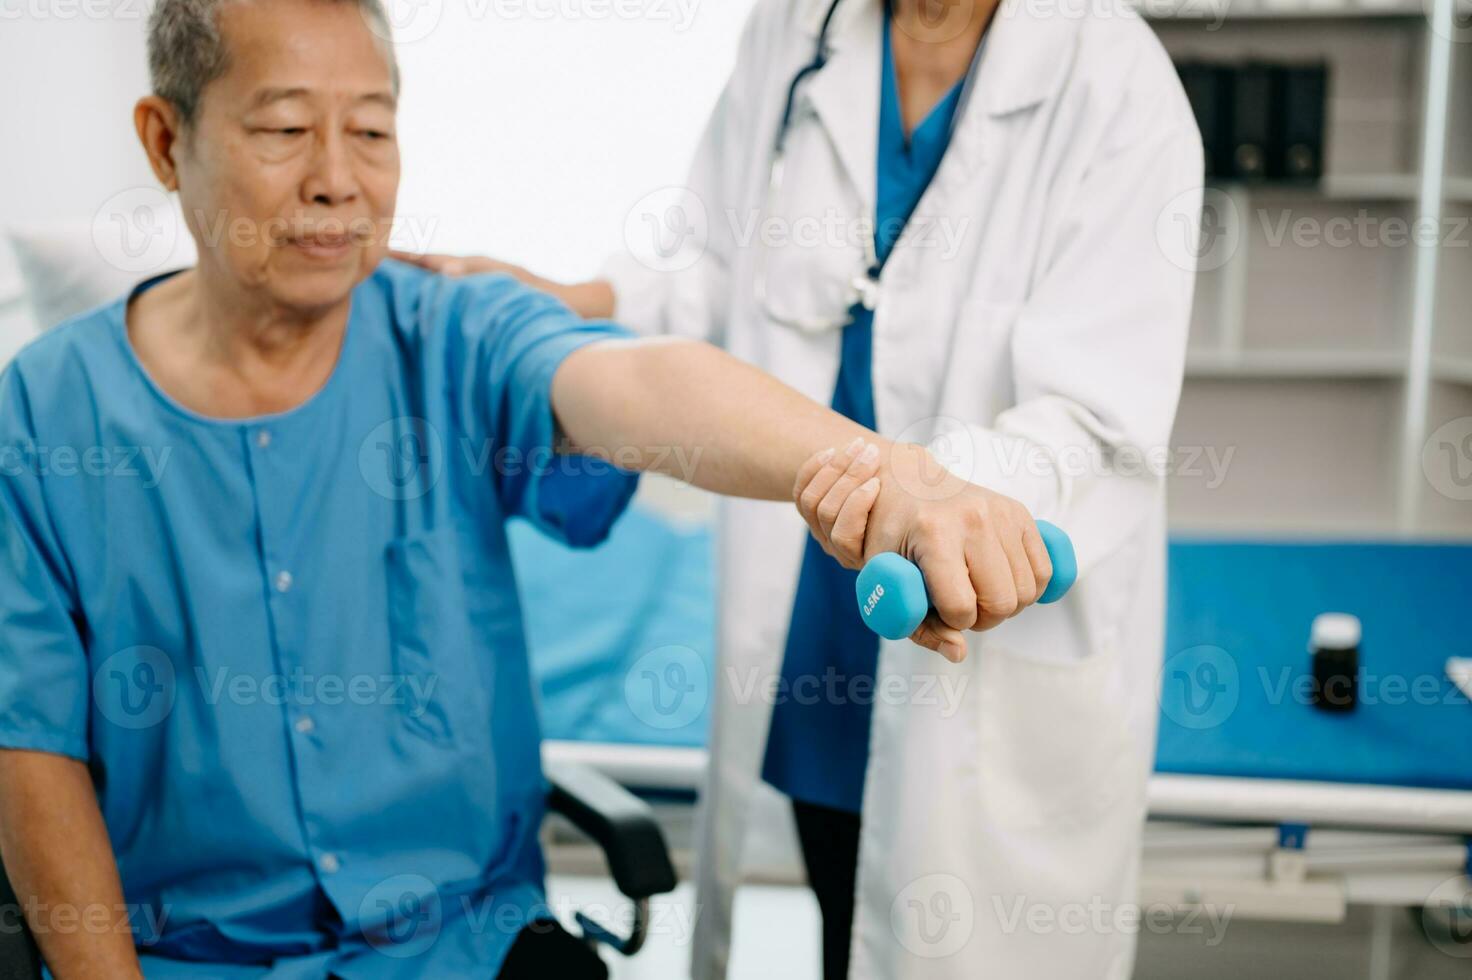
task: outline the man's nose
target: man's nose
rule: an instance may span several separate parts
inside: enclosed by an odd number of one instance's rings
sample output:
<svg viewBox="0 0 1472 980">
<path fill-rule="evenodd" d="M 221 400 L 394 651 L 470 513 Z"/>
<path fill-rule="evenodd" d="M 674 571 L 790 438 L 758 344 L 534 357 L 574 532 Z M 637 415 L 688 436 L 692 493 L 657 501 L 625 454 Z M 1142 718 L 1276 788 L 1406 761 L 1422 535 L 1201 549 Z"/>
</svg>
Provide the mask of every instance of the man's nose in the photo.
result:
<svg viewBox="0 0 1472 980">
<path fill-rule="evenodd" d="M 317 141 L 310 171 L 303 183 L 302 192 L 305 203 L 321 205 L 335 205 L 353 201 L 359 194 L 359 184 L 348 149 L 347 142 L 343 134 L 330 132 Z"/>
</svg>

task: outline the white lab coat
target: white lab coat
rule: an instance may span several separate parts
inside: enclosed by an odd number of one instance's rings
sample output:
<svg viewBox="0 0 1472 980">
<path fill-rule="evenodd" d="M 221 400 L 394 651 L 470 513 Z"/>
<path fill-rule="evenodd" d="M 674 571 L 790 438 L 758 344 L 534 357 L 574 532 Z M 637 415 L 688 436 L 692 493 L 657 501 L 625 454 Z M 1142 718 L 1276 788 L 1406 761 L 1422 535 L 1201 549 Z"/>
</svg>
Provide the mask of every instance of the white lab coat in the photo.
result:
<svg viewBox="0 0 1472 980">
<path fill-rule="evenodd" d="M 1148 27 L 1131 11 L 1103 0 L 1078 9 L 1067 0 L 1007 0 L 990 27 L 986 49 L 947 154 L 914 219 L 937 233 L 898 244 L 883 274 L 873 330 L 873 381 L 878 427 L 884 436 L 929 444 L 959 474 L 1014 497 L 1071 533 L 1081 562 L 1081 581 L 1060 605 L 1034 608 L 990 633 L 971 635 L 969 659 L 956 666 L 906 641 L 882 644 L 875 702 L 864 804 L 851 977 L 1076 980 L 1128 977 L 1132 969 L 1140 837 L 1153 755 L 1164 614 L 1164 461 L 1182 379 L 1202 186 L 1201 140 L 1171 63 Z M 769 306 L 755 299 L 762 249 L 744 237 L 752 217 L 874 214 L 882 0 L 843 0 L 832 33 L 832 60 L 803 86 L 790 136 L 784 193 L 765 211 L 770 149 L 789 81 L 810 58 L 826 0 L 760 0 L 743 35 L 736 68 L 708 126 L 674 220 L 667 212 L 650 224 L 696 233 L 652 262 L 622 255 L 609 263 L 621 320 L 638 329 L 712 340 L 826 404 L 839 367 L 839 335 L 778 325 L 763 310 L 832 309 L 861 254 L 840 230 L 766 253 Z M 693 976 L 701 980 L 723 977 L 751 792 L 759 777 L 772 703 L 753 683 L 778 677 L 806 530 L 792 505 L 725 499 L 718 522 L 719 635 L 710 766 L 702 810 Z"/>
</svg>

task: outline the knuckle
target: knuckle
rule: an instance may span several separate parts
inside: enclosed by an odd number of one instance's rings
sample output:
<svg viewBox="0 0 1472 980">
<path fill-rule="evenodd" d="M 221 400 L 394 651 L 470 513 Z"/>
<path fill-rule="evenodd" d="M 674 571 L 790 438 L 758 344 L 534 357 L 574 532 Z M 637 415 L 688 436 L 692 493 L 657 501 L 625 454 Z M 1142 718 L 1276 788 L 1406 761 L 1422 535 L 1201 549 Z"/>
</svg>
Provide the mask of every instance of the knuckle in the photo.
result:
<svg viewBox="0 0 1472 980">
<path fill-rule="evenodd" d="M 798 495 L 798 505 L 802 512 L 807 515 L 815 513 L 822 500 L 821 495 L 810 485 L 801 489 Z"/>
<path fill-rule="evenodd" d="M 833 525 L 836 521 L 841 508 L 841 502 L 833 500 L 831 495 L 817 505 L 816 514 L 820 522 L 827 526 Z"/>
<path fill-rule="evenodd" d="M 980 604 L 981 608 L 987 615 L 1008 618 L 1015 614 L 1019 608 L 1019 599 L 1015 590 L 1010 590 L 1006 592 L 998 592 L 989 594 L 981 599 Z"/>
</svg>

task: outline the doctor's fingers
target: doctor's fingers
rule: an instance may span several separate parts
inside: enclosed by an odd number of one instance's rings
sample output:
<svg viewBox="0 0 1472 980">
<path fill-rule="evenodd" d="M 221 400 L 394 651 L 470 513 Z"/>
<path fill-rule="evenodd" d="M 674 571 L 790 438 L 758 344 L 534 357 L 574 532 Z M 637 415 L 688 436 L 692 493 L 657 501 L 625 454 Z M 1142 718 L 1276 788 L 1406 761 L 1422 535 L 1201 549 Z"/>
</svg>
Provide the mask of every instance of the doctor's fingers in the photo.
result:
<svg viewBox="0 0 1472 980">
<path fill-rule="evenodd" d="M 842 451 L 826 450 L 809 459 L 800 470 L 794 488 L 794 498 L 800 512 L 814 534 L 827 550 L 828 544 L 826 533 L 818 519 L 818 507 L 862 450 L 865 442 L 862 438 L 857 438 Z"/>
<path fill-rule="evenodd" d="M 910 638 L 916 644 L 939 653 L 948 660 L 958 664 L 966 659 L 967 647 L 963 633 L 944 624 L 932 610 Z"/>
<path fill-rule="evenodd" d="M 990 525 L 983 533 L 968 540 L 966 551 L 967 565 L 976 600 L 974 624 L 964 628 L 982 631 L 991 629 L 1005 621 L 1019 610 L 1019 599 L 1015 568 L 1006 539 L 1015 537 L 1015 546 L 1018 553 L 1022 553 L 1020 537 L 1007 533 L 1007 528 Z M 960 625 L 948 619 L 951 625 Z"/>
<path fill-rule="evenodd" d="M 524 272 L 519 266 L 482 256 L 456 256 L 444 254 L 406 252 L 392 249 L 390 257 L 452 278 L 472 274 L 502 272 L 521 278 Z"/>
<path fill-rule="evenodd" d="M 857 570 L 862 568 L 864 563 L 865 543 L 869 514 L 879 494 L 881 483 L 878 477 L 871 477 L 848 494 L 841 507 L 829 534 L 830 552 L 845 568 Z"/>
<path fill-rule="evenodd" d="M 878 445 L 870 443 L 865 445 L 833 484 L 817 506 L 816 517 L 825 538 L 833 544 L 834 531 L 840 515 L 853 492 L 878 475 L 880 452 Z"/>
</svg>

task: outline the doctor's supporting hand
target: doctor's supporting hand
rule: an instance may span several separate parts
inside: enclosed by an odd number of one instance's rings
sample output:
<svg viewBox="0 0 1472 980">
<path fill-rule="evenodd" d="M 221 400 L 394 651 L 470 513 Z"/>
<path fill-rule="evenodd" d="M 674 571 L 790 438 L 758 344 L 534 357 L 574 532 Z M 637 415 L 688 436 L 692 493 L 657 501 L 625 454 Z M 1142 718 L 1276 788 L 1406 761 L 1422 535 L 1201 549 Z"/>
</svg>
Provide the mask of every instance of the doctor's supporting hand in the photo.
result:
<svg viewBox="0 0 1472 980">
<path fill-rule="evenodd" d="M 484 256 L 459 256 L 446 254 L 409 252 L 394 250 L 390 253 L 392 258 L 453 278 L 467 275 L 499 273 L 509 275 L 525 284 L 555 297 L 584 319 L 605 319 L 614 316 L 615 298 L 611 285 L 605 279 L 572 284 L 559 282 L 540 276 L 521 266 Z"/>
<path fill-rule="evenodd" d="M 934 608 L 911 640 L 958 663 L 967 653 L 962 631 L 992 629 L 1034 603 L 1046 588 L 1053 571 L 1048 554 L 1029 512 L 1015 500 L 958 478 L 920 446 L 890 443 L 843 419 L 853 443 L 810 456 L 797 476 L 795 500 L 820 545 L 846 567 L 858 568 L 872 555 L 893 550 L 921 567 Z M 552 295 L 588 319 L 613 315 L 614 296 L 607 282 L 598 281 L 569 285 L 544 279 L 519 266 L 486 257 L 394 252 L 393 257 L 448 276 L 503 272 Z M 750 487 L 735 487 L 721 483 L 705 487 L 719 492 L 752 495 Z"/>
<path fill-rule="evenodd" d="M 935 608 L 910 639 L 958 663 L 967 655 L 962 631 L 952 624 L 966 616 L 965 604 L 974 604 L 974 630 L 992 629 L 1037 601 L 1051 581 L 1053 569 L 1045 544 L 1029 511 L 1017 501 L 969 483 L 950 473 L 930 454 L 916 445 L 893 444 L 885 454 L 877 443 L 857 439 L 843 450 L 827 449 L 811 457 L 800 469 L 792 494 L 800 512 L 823 549 L 845 567 L 857 570 L 881 551 L 895 550 L 921 565 Z M 910 551 L 888 546 L 897 538 L 896 527 L 911 526 L 917 510 L 921 525 L 937 516 L 931 508 L 945 500 L 953 501 L 964 531 L 964 559 L 970 591 L 946 564 L 952 557 L 933 553 L 930 569 L 921 561 L 932 542 L 925 538 L 905 542 Z M 884 495 L 885 483 L 898 481 L 903 493 Z"/>
</svg>

